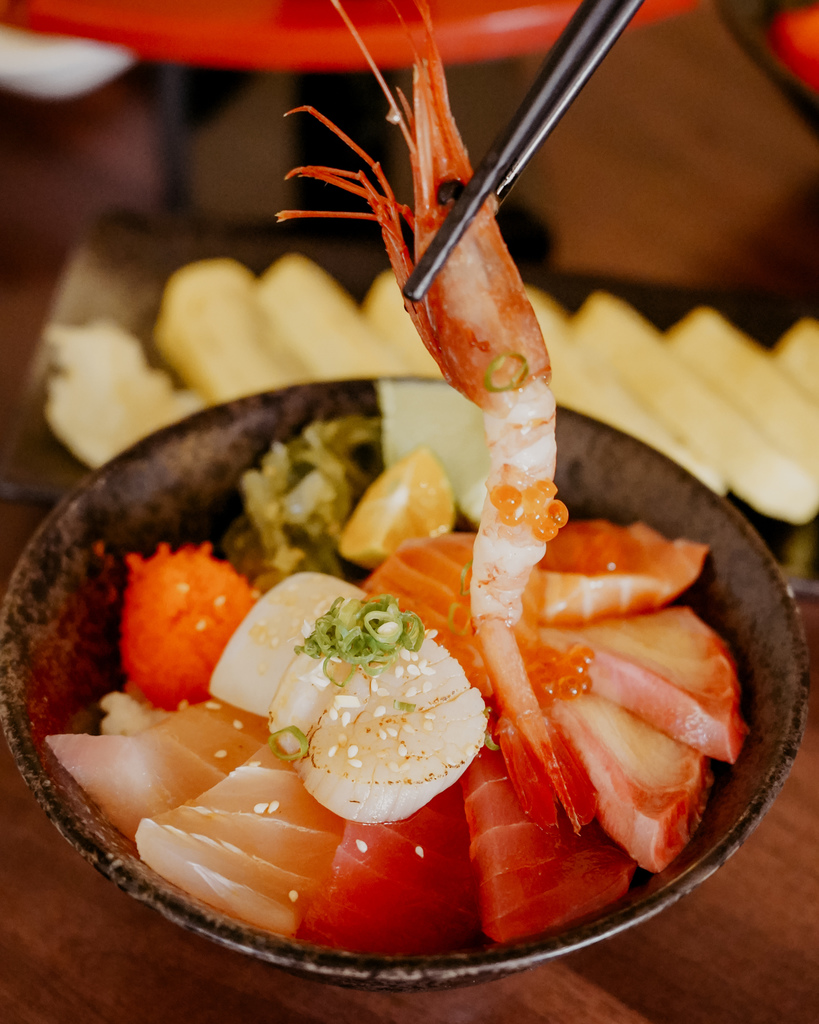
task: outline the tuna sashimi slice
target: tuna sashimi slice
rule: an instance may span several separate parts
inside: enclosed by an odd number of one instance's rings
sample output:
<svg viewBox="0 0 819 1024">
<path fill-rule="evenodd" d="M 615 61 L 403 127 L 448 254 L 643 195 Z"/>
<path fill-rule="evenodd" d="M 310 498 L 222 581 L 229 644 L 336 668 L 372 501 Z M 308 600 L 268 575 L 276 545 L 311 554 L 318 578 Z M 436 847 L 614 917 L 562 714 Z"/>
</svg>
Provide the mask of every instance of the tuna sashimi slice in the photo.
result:
<svg viewBox="0 0 819 1024">
<path fill-rule="evenodd" d="M 471 947 L 483 939 L 469 858 L 469 838 L 460 786 L 454 785 L 437 796 L 407 820 L 388 824 L 362 824 L 350 821 L 345 824 L 344 837 L 334 859 L 330 880 L 310 907 L 297 937 L 325 945 L 357 951 L 393 954 L 429 954 Z"/>
<path fill-rule="evenodd" d="M 156 817 L 141 821 L 135 837 L 141 858 L 166 879 L 207 904 L 254 925 L 284 934 L 293 934 L 327 875 L 343 832 L 343 820 L 320 806 L 307 792 L 292 768 L 275 757 L 266 744 L 221 782 L 192 801 Z"/>
<path fill-rule="evenodd" d="M 708 549 L 706 545 L 682 539 L 670 541 L 640 522 L 625 528 L 602 520 L 570 521 L 548 545 L 545 557 L 531 574 L 524 596 L 524 619 L 532 624 L 577 625 L 601 618 L 656 610 L 666 605 L 691 585 L 700 574 Z"/>
<path fill-rule="evenodd" d="M 57 758 L 102 810 L 113 824 L 132 839 L 141 818 L 153 816 L 174 807 L 212 787 L 257 748 L 267 731 L 264 720 L 218 702 L 207 702 L 172 713 L 162 721 L 141 733 L 132 736 L 72 734 L 50 736 L 46 740 Z"/>
<path fill-rule="evenodd" d="M 709 756 L 734 764 L 748 730 L 740 711 L 740 688 L 734 663 L 722 639 L 687 607 L 674 607 L 643 615 L 605 620 L 576 630 L 545 627 L 538 632 L 542 644 L 564 651 L 576 642 L 591 649 L 594 659 L 588 670 L 594 692 L 628 709 L 661 732 Z"/>
<path fill-rule="evenodd" d="M 484 749 L 462 780 L 471 839 L 470 852 L 478 882 L 481 916 L 484 932 L 497 941 L 510 941 L 562 926 L 611 904 L 626 893 L 636 866 L 634 861 L 605 836 L 594 820 L 576 834 L 563 811 L 559 811 L 556 825 L 543 829 L 525 814 L 518 802 L 500 754 Z"/>
<path fill-rule="evenodd" d="M 598 794 L 598 819 L 608 835 L 618 843 L 643 867 L 653 872 L 662 871 L 685 846 L 701 818 L 711 780 L 708 758 L 693 749 L 670 738 L 650 726 L 628 711 L 592 692 L 570 700 L 554 700 L 549 713 L 583 763 Z"/>
</svg>

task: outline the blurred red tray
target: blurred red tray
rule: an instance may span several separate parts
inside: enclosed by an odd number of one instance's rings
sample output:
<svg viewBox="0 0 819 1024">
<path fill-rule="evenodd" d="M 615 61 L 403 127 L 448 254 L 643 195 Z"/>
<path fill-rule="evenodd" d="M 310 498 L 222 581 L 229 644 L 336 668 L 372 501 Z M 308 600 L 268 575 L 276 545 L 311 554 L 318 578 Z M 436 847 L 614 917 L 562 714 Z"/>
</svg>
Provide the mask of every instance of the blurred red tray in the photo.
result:
<svg viewBox="0 0 819 1024">
<path fill-rule="evenodd" d="M 120 44 L 135 50 L 143 59 L 249 69 L 309 71 L 340 71 L 364 68 L 362 57 L 329 0 L 91 0 L 0 0 L 0 20 L 38 31 L 67 34 Z M 446 62 L 468 62 L 511 56 L 548 49 L 577 6 L 573 0 L 430 0 L 438 43 Z M 347 0 L 347 9 L 364 36 L 377 63 L 384 68 L 405 66 L 412 62 L 407 39 L 393 9 L 385 0 Z M 637 24 L 656 20 L 693 8 L 697 0 L 647 0 L 634 19 Z M 396 0 L 408 22 L 419 20 L 411 0 Z"/>
</svg>

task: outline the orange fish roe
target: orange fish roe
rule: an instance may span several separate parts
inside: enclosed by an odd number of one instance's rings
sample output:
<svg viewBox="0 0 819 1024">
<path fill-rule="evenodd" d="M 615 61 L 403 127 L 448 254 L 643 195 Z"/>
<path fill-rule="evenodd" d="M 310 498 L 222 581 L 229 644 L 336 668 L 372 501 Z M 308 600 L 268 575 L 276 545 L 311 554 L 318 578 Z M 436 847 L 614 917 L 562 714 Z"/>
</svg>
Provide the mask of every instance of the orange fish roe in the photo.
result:
<svg viewBox="0 0 819 1024">
<path fill-rule="evenodd" d="M 514 526 L 523 523 L 529 526 L 536 540 L 548 542 L 556 536 L 560 527 L 568 523 L 568 510 L 563 502 L 555 499 L 557 489 L 551 480 L 540 480 L 523 489 L 509 483 L 498 484 L 490 491 L 490 500 L 498 512 L 501 523 L 508 526 Z"/>
<path fill-rule="evenodd" d="M 532 651 L 525 652 L 524 656 L 529 674 L 541 704 L 555 699 L 570 700 L 590 691 L 592 683 L 588 673 L 594 657 L 593 651 L 589 648 L 576 643 L 564 651 L 545 646 Z"/>
<path fill-rule="evenodd" d="M 137 553 L 125 556 L 130 576 L 125 592 L 121 626 L 120 650 L 123 667 L 129 679 L 155 705 L 172 711 L 184 700 L 193 703 L 207 699 L 211 674 L 228 640 L 254 603 L 255 594 L 247 580 L 228 563 L 212 557 L 212 544 L 187 545 L 172 553 L 168 544 L 161 543 L 153 556 L 145 559 Z"/>
</svg>

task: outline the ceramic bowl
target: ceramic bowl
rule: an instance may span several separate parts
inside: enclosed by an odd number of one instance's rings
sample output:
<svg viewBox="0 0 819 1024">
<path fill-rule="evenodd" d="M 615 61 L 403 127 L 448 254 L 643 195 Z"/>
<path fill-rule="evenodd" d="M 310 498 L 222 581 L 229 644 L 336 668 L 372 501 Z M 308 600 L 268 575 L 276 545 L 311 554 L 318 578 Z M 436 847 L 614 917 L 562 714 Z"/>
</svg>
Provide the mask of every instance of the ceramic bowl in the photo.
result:
<svg viewBox="0 0 819 1024">
<path fill-rule="evenodd" d="M 744 50 L 778 87 L 804 119 L 814 130 L 819 131 L 819 94 L 788 67 L 772 48 L 768 35 L 772 19 L 778 11 L 803 5 L 795 0 L 717 0 L 717 8 L 723 21 Z"/>
<path fill-rule="evenodd" d="M 711 545 L 704 573 L 686 599 L 728 641 L 736 658 L 743 687 L 743 710 L 751 731 L 735 766 L 715 765 L 715 785 L 701 825 L 682 854 L 660 875 L 641 875 L 625 898 L 605 911 L 568 927 L 518 942 L 435 956 L 375 956 L 326 949 L 265 932 L 215 911 L 164 881 L 138 859 L 134 845 L 120 834 L 48 754 L 43 741 L 48 734 L 82 729 L 89 704 L 121 680 L 116 647 L 122 568 L 116 557 L 103 570 L 91 549 L 101 540 L 115 556 L 130 549 L 150 553 L 161 539 L 175 544 L 218 538 L 238 508 L 236 489 L 240 474 L 260 457 L 273 439 L 287 439 L 311 420 L 358 411 L 377 412 L 375 389 L 366 381 L 301 386 L 212 408 L 151 437 L 92 474 L 54 510 L 27 547 L 11 581 L 0 621 L 0 709 L 10 745 L 23 776 L 53 823 L 87 860 L 117 885 L 176 924 L 296 974 L 345 986 L 401 990 L 438 988 L 494 979 L 604 939 L 657 913 L 699 885 L 734 852 L 758 824 L 787 776 L 803 731 L 807 707 L 808 659 L 797 608 L 768 550 L 738 512 L 668 460 L 634 440 L 580 415 L 561 410 L 558 422 L 558 485 L 575 518 L 604 516 L 622 524 L 641 519 L 668 536 L 685 536 Z"/>
</svg>

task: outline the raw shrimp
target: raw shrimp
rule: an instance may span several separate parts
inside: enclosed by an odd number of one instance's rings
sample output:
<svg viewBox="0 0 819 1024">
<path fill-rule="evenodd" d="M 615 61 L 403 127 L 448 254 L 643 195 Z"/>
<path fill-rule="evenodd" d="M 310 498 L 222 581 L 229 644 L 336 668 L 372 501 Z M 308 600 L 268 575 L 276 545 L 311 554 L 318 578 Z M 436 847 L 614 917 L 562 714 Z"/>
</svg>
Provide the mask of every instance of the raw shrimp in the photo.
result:
<svg viewBox="0 0 819 1024">
<path fill-rule="evenodd" d="M 491 461 L 486 498 L 474 550 L 471 586 L 472 623 L 490 675 L 499 714 L 498 733 L 513 783 L 525 809 L 544 825 L 557 820 L 553 794 L 556 790 L 576 830 L 593 817 L 596 802 L 588 778 L 543 716 L 533 691 L 512 629 L 521 616 L 521 596 L 532 568 L 544 555 L 546 544 L 566 518 L 565 506 L 555 500 L 555 402 L 550 389 L 550 363 L 542 335 L 517 270 L 500 235 L 491 204 L 487 202 L 451 256 L 422 304 L 405 303 L 408 313 L 448 382 L 482 408 Z M 409 148 L 414 184 L 414 212 L 397 202 L 379 164 L 315 109 L 304 107 L 344 141 L 369 167 L 373 181 L 367 173 L 311 166 L 290 173 L 331 183 L 365 200 L 371 212 L 331 213 L 282 212 L 279 219 L 307 216 L 345 216 L 378 221 L 399 286 L 404 286 L 414 264 L 402 235 L 402 217 L 414 232 L 416 259 L 443 221 L 455 196 L 473 171 L 451 114 L 441 59 L 435 44 L 427 0 L 415 0 L 423 26 L 423 52 L 415 52 L 413 110 L 402 95 L 395 100 L 338 0 L 331 0 L 360 45 L 391 106 L 388 119 L 400 127 Z"/>
</svg>

